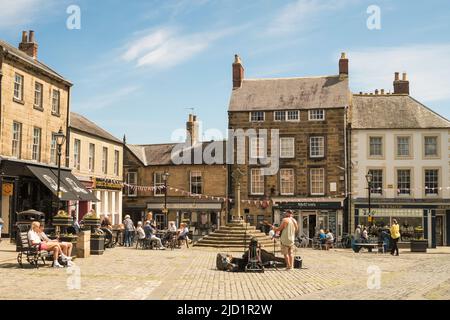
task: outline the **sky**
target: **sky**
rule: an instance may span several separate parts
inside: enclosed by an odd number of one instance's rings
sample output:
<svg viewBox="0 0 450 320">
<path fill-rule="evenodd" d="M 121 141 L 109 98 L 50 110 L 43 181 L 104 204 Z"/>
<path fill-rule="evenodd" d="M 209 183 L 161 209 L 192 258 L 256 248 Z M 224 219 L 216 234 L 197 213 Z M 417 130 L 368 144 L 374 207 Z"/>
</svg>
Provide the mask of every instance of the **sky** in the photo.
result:
<svg viewBox="0 0 450 320">
<path fill-rule="evenodd" d="M 126 133 L 127 143 L 140 144 L 172 142 L 183 134 L 188 114 L 194 112 L 202 122 L 203 139 L 221 139 L 227 127 L 227 110 L 232 87 L 231 68 L 235 54 L 240 54 L 247 78 L 303 77 L 337 74 L 340 52 L 346 52 L 350 60 L 350 85 L 353 92 L 372 92 L 376 89 L 391 90 L 395 71 L 407 72 L 411 88 L 411 95 L 446 118 L 450 117 L 450 0 L 413 1 L 407 0 L 257 0 L 249 1 L 229 0 L 0 0 L 0 39 L 18 46 L 22 30 L 34 30 L 39 47 L 39 59 L 73 82 L 71 110 L 87 117 L 120 139 Z M 73 6 L 79 9 L 80 16 L 74 16 Z"/>
</svg>

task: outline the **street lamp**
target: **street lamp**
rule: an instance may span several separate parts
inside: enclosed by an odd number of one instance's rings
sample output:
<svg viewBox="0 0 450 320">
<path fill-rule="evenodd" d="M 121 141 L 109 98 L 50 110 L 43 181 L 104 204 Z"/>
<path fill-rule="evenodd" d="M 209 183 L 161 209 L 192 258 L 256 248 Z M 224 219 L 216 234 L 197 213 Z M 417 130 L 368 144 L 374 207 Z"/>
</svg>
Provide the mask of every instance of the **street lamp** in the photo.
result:
<svg viewBox="0 0 450 320">
<path fill-rule="evenodd" d="M 371 198 L 372 188 L 373 174 L 369 172 L 366 176 L 366 178 L 368 185 L 368 202 L 369 218 L 371 223 L 372 223 L 371 214 Z"/>
<path fill-rule="evenodd" d="M 167 205 L 167 182 L 170 175 L 166 170 L 163 175 L 162 177 L 164 182 L 164 207 L 163 212 L 166 216 L 168 212 Z"/>
<path fill-rule="evenodd" d="M 61 127 L 59 131 L 59 132 L 54 135 L 56 140 L 57 147 L 58 163 L 57 191 L 58 203 L 58 211 L 60 208 L 60 202 L 62 195 L 60 191 L 60 177 L 61 165 L 62 145 L 65 143 L 66 137 L 64 134 L 62 127 Z"/>
</svg>

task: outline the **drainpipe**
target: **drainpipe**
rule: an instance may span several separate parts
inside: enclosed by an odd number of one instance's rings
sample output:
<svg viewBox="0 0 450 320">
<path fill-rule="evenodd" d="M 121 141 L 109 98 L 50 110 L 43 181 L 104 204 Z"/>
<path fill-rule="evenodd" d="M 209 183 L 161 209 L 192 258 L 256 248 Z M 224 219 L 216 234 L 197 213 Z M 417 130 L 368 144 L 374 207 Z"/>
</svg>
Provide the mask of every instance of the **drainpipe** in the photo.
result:
<svg viewBox="0 0 450 320">
<path fill-rule="evenodd" d="M 349 224 L 351 220 L 350 218 L 351 214 L 351 200 L 349 196 L 349 184 L 351 180 L 351 179 L 348 178 L 349 168 L 348 170 L 349 164 L 349 160 L 350 158 L 348 150 L 348 131 L 347 133 L 348 127 L 347 123 L 348 121 L 348 110 L 349 110 L 348 106 L 345 107 L 344 118 L 344 159 L 345 163 L 344 167 L 345 191 L 345 197 L 347 200 L 347 208 L 346 212 L 347 220 L 345 224 L 344 222 L 344 231 L 346 228 L 348 233 L 349 229 Z"/>
<path fill-rule="evenodd" d="M 66 159 L 65 164 L 68 169 L 70 165 L 70 122 L 69 124 L 70 118 L 70 104 L 71 88 L 72 87 L 68 86 L 67 109 L 66 124 L 66 153 L 65 157 Z"/>
</svg>

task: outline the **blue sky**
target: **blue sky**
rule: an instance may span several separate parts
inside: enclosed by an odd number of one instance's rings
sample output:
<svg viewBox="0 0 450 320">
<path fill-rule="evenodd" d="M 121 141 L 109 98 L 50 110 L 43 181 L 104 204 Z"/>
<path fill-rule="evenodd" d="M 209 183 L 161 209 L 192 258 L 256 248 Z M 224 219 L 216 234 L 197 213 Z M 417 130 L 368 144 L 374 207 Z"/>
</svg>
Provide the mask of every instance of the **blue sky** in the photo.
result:
<svg viewBox="0 0 450 320">
<path fill-rule="evenodd" d="M 191 107 L 203 122 L 206 138 L 219 138 L 217 130 L 224 132 L 227 127 L 227 110 L 231 89 L 231 66 L 235 52 L 240 54 L 244 64 L 246 77 L 287 77 L 336 74 L 340 52 L 346 51 L 350 59 L 351 87 L 354 92 L 382 89 L 391 90 L 394 72 L 407 72 L 411 82 L 411 95 L 446 117 L 450 117 L 450 2 L 446 0 L 414 1 L 400 0 L 293 0 L 289 1 L 271 0 L 177 0 L 146 1 L 142 0 L 0 0 L 0 38 L 14 45 L 18 44 L 22 30 L 35 29 L 39 48 L 39 59 L 52 67 L 74 83 L 72 94 L 72 110 L 85 115 L 119 138 L 126 134 L 129 143 L 161 143 L 171 141 L 173 135 L 182 132 Z M 66 28 L 67 7 L 74 4 L 81 8 L 81 30 L 70 30 Z M 381 30 L 368 30 L 366 22 L 369 16 L 366 9 L 371 5 L 377 5 L 381 10 Z"/>
</svg>

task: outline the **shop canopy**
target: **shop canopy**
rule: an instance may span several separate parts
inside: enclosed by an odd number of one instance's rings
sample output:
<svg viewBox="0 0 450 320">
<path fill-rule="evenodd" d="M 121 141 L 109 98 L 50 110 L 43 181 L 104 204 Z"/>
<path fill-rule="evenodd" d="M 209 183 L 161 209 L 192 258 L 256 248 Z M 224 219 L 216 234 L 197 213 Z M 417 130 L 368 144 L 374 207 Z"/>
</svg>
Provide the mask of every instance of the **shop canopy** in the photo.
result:
<svg viewBox="0 0 450 320">
<path fill-rule="evenodd" d="M 60 170 L 61 176 L 60 191 L 62 195 L 60 200 L 67 201 L 89 201 L 98 202 L 98 200 L 90 191 L 86 190 L 80 182 L 69 172 L 62 170 Z M 48 168 L 35 166 L 27 166 L 34 176 L 40 180 L 53 194 L 57 196 L 57 170 L 53 170 Z"/>
</svg>

